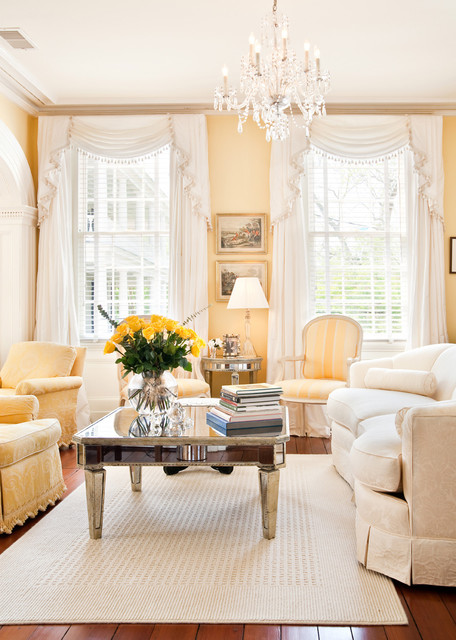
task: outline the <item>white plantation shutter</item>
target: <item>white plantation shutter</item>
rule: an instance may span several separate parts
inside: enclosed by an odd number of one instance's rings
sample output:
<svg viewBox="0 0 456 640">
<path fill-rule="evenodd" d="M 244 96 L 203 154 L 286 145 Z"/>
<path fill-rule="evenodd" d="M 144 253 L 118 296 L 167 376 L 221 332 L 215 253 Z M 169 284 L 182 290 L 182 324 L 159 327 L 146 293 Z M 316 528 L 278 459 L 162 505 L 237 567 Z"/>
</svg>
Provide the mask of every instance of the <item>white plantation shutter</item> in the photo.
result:
<svg viewBox="0 0 456 640">
<path fill-rule="evenodd" d="M 112 334 L 112 328 L 98 312 L 97 305 L 101 304 L 106 311 L 117 320 L 132 314 L 166 314 L 168 309 L 169 261 L 169 239 L 170 229 L 169 206 L 170 184 L 170 148 L 165 146 L 158 154 L 148 158 L 128 163 L 94 157 L 78 151 L 77 277 L 78 319 L 81 339 L 102 339 Z"/>
<path fill-rule="evenodd" d="M 310 291 L 311 314 L 340 313 L 354 317 L 363 327 L 365 339 L 390 340 L 402 340 L 407 338 L 407 231 L 405 165 L 405 151 L 386 158 L 364 162 L 336 158 L 311 150 L 307 157 L 308 190 L 302 189 L 309 204 L 303 208 L 307 215 Z"/>
</svg>

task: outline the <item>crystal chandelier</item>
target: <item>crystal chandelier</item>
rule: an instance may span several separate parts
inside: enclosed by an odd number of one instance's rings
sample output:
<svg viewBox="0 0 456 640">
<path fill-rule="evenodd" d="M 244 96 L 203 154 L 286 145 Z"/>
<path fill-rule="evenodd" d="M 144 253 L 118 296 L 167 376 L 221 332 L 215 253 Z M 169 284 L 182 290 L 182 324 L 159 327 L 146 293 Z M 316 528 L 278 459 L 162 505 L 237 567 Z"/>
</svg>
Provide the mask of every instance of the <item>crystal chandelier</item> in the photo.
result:
<svg viewBox="0 0 456 640">
<path fill-rule="evenodd" d="M 286 15 L 277 14 L 277 0 L 274 0 L 271 14 L 264 18 L 261 25 L 261 42 L 257 41 L 252 33 L 249 39 L 249 54 L 241 58 L 240 90 L 244 95 L 244 99 L 238 103 L 237 91 L 228 84 L 228 70 L 225 66 L 222 71 L 224 81 L 222 86 L 215 88 L 214 109 L 221 111 L 225 105 L 227 109 L 238 111 L 239 120 L 238 129 L 240 133 L 252 109 L 253 118 L 260 128 L 266 129 L 266 140 L 285 140 L 289 134 L 289 116 L 296 125 L 304 127 L 309 136 L 309 127 L 314 115 L 325 115 L 325 102 L 324 98 L 330 87 L 330 74 L 320 69 L 320 51 L 315 47 L 313 60 L 310 55 L 310 45 L 306 42 L 304 46 L 304 61 L 299 60 L 294 50 L 289 46 L 288 27 L 288 19 Z M 293 116 L 300 112 L 304 118 L 302 126 Z"/>
</svg>

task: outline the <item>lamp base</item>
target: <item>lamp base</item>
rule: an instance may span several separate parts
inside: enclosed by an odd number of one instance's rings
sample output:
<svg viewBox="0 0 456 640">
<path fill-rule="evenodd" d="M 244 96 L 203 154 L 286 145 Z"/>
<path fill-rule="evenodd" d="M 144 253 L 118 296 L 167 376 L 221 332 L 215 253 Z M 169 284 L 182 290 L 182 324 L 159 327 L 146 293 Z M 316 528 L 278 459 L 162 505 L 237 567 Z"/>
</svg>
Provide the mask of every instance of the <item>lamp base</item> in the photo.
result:
<svg viewBox="0 0 456 640">
<path fill-rule="evenodd" d="M 256 357 L 256 353 L 252 343 L 250 339 L 250 310 L 246 308 L 245 319 L 245 340 L 242 349 L 242 355 L 250 357 Z"/>
<path fill-rule="evenodd" d="M 256 357 L 257 355 L 253 346 L 252 342 L 248 339 L 246 339 L 242 347 L 242 355 L 245 356 L 252 357 Z"/>
</svg>

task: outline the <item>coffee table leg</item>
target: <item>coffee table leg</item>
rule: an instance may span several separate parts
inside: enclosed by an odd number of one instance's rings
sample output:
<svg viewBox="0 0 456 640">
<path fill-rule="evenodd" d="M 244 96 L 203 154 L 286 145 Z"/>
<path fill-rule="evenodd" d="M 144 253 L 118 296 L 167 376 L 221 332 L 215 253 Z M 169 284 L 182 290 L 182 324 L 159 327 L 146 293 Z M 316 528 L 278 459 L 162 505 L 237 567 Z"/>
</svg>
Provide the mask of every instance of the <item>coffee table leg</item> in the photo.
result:
<svg viewBox="0 0 456 640">
<path fill-rule="evenodd" d="M 104 503 L 105 485 L 106 472 L 104 468 L 95 470 L 85 470 L 85 477 L 86 493 L 90 538 L 94 539 L 98 539 L 102 537 L 103 514 Z"/>
<path fill-rule="evenodd" d="M 142 487 L 141 485 L 142 477 L 142 467 L 139 465 L 130 465 L 130 471 L 131 487 L 132 491 L 141 491 Z"/>
<path fill-rule="evenodd" d="M 271 539 L 275 538 L 276 528 L 279 482 L 280 470 L 271 470 L 259 469 L 259 480 L 262 515 L 263 537 L 267 539 Z"/>
</svg>

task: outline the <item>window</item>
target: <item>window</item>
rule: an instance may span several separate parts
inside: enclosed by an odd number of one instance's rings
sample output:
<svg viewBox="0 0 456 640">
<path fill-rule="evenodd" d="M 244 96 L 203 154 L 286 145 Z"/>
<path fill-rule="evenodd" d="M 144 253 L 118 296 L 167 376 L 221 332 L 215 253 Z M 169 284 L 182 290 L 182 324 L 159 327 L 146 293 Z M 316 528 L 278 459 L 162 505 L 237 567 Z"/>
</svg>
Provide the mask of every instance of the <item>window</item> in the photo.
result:
<svg viewBox="0 0 456 640">
<path fill-rule="evenodd" d="M 78 318 L 81 339 L 103 339 L 112 334 L 112 328 L 97 311 L 97 305 L 101 304 L 113 318 L 120 319 L 132 314 L 166 314 L 168 302 L 169 258 L 169 148 L 165 148 L 157 156 L 129 164 L 90 157 L 82 152 L 77 153 L 78 173 L 77 206 L 77 260 Z"/>
<path fill-rule="evenodd" d="M 309 262 L 311 283 L 311 301 L 313 314 L 342 313 L 355 318 L 362 326 L 366 340 L 401 340 L 406 338 L 407 322 L 407 263 L 406 250 L 407 228 L 405 194 L 405 167 L 404 154 L 368 163 L 332 159 L 312 151 L 308 155 L 308 206 L 303 209 L 308 211 Z"/>
</svg>

